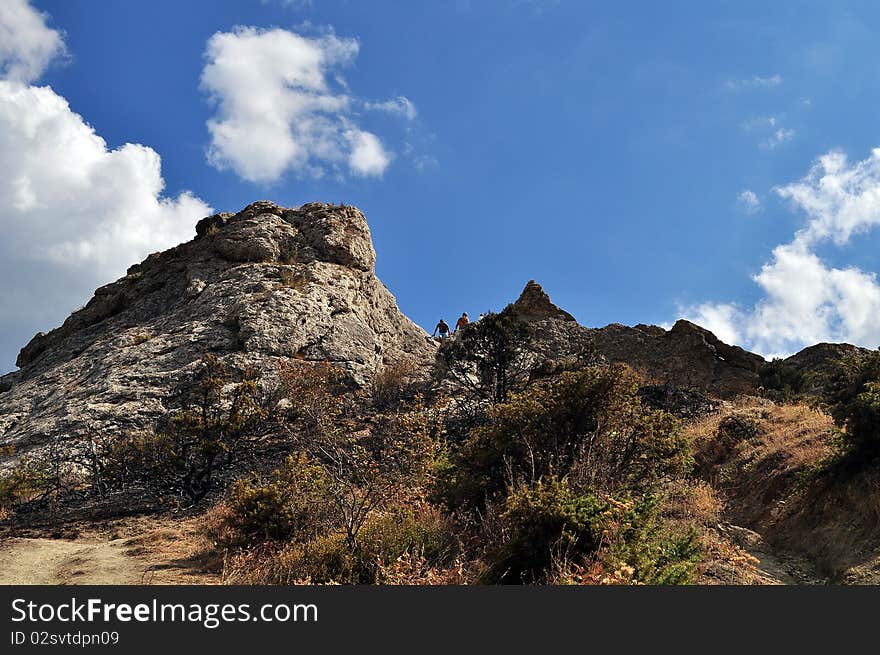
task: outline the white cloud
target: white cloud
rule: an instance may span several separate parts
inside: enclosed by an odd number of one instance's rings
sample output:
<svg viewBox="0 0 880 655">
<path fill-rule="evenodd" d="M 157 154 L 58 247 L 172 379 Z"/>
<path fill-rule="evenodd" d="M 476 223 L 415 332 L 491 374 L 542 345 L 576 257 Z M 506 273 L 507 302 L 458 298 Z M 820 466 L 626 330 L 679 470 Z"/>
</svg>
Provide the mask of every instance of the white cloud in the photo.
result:
<svg viewBox="0 0 880 655">
<path fill-rule="evenodd" d="M 234 170 L 241 177 L 252 182 L 269 183 L 279 180 L 288 170 L 300 175 L 320 176 L 329 169 L 337 173 L 345 165 L 356 175 L 381 176 L 392 158 L 377 136 L 359 127 L 354 120 L 354 108 L 380 105 L 402 109 L 405 116 L 416 110 L 410 101 L 402 97 L 383 103 L 367 103 L 350 96 L 339 70 L 354 62 L 359 50 L 358 40 L 338 37 L 331 31 L 311 38 L 281 29 L 263 30 L 251 27 L 239 27 L 230 32 L 218 32 L 208 40 L 201 84 L 216 105 L 217 114 L 207 122 L 211 137 L 209 160 L 215 167 Z"/>
<path fill-rule="evenodd" d="M 768 116 L 766 117 L 760 117 L 751 119 L 742 123 L 741 125 L 742 129 L 748 132 L 758 129 L 767 128 L 775 128 L 779 120 L 774 116 Z"/>
<path fill-rule="evenodd" d="M 47 329 L 88 298 L 95 287 L 123 274 L 128 266 L 156 250 L 167 248 L 194 236 L 194 221 L 212 212 L 207 204 L 186 191 L 174 198 L 164 196 L 160 156 L 148 146 L 130 143 L 112 150 L 85 120 L 71 109 L 67 101 L 50 88 L 24 84 L 14 72 L 12 78 L 0 79 L 0 227 L 4 233 L 0 243 L 0 332 L 14 322 L 18 330 Z M 0 11 L 0 33 L 16 27 L 5 21 L 9 13 Z M 44 17 L 28 7 L 32 20 L 44 21 Z M 26 335 L 19 333 L 14 336 L 19 341 Z"/>
<path fill-rule="evenodd" d="M 766 77 L 756 76 L 746 79 L 729 80 L 725 82 L 725 87 L 730 90 L 738 90 L 752 88 L 769 88 L 776 87 L 782 84 L 783 80 L 779 73 Z"/>
<path fill-rule="evenodd" d="M 781 127 L 772 132 L 770 136 L 759 144 L 761 148 L 765 149 L 772 150 L 789 141 L 795 136 L 795 130 L 782 128 Z"/>
<path fill-rule="evenodd" d="M 26 0 L 4 0 L 0 5 L 0 73 L 4 79 L 22 82 L 30 82 L 38 78 L 44 71 L 52 60 L 65 52 L 63 40 L 58 31 L 48 28 L 45 21 L 46 17 L 33 9 Z"/>
<path fill-rule="evenodd" d="M 880 148 L 875 148 L 866 159 L 851 165 L 845 154 L 839 151 L 832 151 L 819 158 L 806 176 L 798 182 L 777 188 L 776 192 L 781 198 L 789 199 L 796 208 L 805 212 L 810 220 L 799 235 L 800 239 L 810 243 L 829 238 L 839 245 L 846 243 L 853 234 L 866 231 L 880 223 Z"/>
<path fill-rule="evenodd" d="M 354 173 L 362 176 L 381 175 L 390 163 L 391 157 L 385 150 L 378 138 L 369 132 L 359 131 L 352 131 L 347 135 L 352 145 L 349 161 L 349 166 Z"/>
<path fill-rule="evenodd" d="M 880 224 L 880 149 L 875 149 L 866 160 L 850 164 L 841 152 L 831 152 L 821 157 L 802 180 L 774 189 L 780 197 L 790 200 L 794 209 L 806 213 L 806 222 L 790 242 L 774 248 L 771 258 L 753 278 L 762 291 L 762 298 L 750 309 L 740 309 L 728 303 L 705 303 L 685 310 L 684 315 L 694 321 L 714 324 L 727 335 L 737 337 L 741 344 L 766 355 L 789 354 L 807 345 L 823 341 L 846 341 L 869 347 L 880 346 L 880 287 L 876 274 L 853 267 L 834 267 L 822 260 L 815 251 L 817 245 L 828 242 L 843 246 L 854 236 Z"/>
<path fill-rule="evenodd" d="M 417 110 L 415 106 L 409 99 L 404 96 L 400 96 L 385 101 L 377 102 L 372 102 L 368 101 L 364 102 L 364 107 L 369 110 L 378 111 L 404 116 L 408 120 L 414 120 L 417 116 Z"/>
<path fill-rule="evenodd" d="M 706 303 L 688 308 L 681 312 L 685 318 L 709 330 L 725 343 L 732 344 L 739 343 L 741 336 L 737 328 L 738 318 L 738 310 L 735 305 L 724 303 Z"/>
<path fill-rule="evenodd" d="M 741 128 L 748 133 L 757 133 L 765 135 L 764 139 L 758 143 L 760 148 L 767 150 L 773 150 L 785 143 L 793 139 L 796 134 L 795 129 L 788 129 L 783 126 L 779 118 L 775 116 L 765 116 L 751 119 L 742 123 Z"/>
<path fill-rule="evenodd" d="M 740 205 L 747 214 L 754 214 L 759 212 L 762 208 L 760 199 L 754 191 L 747 189 L 745 189 L 738 194 L 737 198 Z"/>
</svg>

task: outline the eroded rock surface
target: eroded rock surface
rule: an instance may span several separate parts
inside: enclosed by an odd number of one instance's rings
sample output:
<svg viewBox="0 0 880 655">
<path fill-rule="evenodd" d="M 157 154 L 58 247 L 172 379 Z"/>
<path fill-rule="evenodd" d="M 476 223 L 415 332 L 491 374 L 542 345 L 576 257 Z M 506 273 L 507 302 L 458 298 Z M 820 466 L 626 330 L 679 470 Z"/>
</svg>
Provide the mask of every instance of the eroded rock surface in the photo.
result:
<svg viewBox="0 0 880 655">
<path fill-rule="evenodd" d="M 174 388 L 194 371 L 208 352 L 238 368 L 250 367 L 269 375 L 285 360 L 329 361 L 344 369 L 356 384 L 366 384 L 379 367 L 405 358 L 429 364 L 437 347 L 427 334 L 399 311 L 394 297 L 374 275 L 375 254 L 367 222 L 358 208 L 315 203 L 289 209 L 261 200 L 234 214 L 218 214 L 199 221 L 194 240 L 153 255 L 129 269 L 126 276 L 97 290 L 91 301 L 50 333 L 36 335 L 17 356 L 20 370 L 0 378 L 0 447 L 12 444 L 19 453 L 53 440 L 98 433 L 119 434 L 151 429 Z"/>
<path fill-rule="evenodd" d="M 584 328 L 569 314 L 555 306 L 538 283 L 530 281 L 511 309 L 533 327 L 537 347 L 544 358 L 562 359 L 584 355 L 593 349 L 607 361 L 626 363 L 645 376 L 649 381 L 696 389 L 722 397 L 754 392 L 758 384 L 758 372 L 764 361 L 763 357 L 723 343 L 709 331 L 685 320 L 680 320 L 669 330 L 656 326 L 640 324 L 632 327 L 614 323 L 602 328 Z"/>
</svg>

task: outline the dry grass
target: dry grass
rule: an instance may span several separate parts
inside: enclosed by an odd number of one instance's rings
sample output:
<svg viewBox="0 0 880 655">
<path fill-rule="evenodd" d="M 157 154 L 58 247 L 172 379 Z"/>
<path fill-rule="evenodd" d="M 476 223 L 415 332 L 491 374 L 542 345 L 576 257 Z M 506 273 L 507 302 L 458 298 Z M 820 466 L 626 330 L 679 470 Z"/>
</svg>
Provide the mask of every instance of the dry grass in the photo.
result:
<svg viewBox="0 0 880 655">
<path fill-rule="evenodd" d="M 878 582 L 880 578 L 880 472 L 875 469 L 848 470 L 835 460 L 837 432 L 829 416 L 804 404 L 777 405 L 766 399 L 742 398 L 725 406 L 721 412 L 688 425 L 685 430 L 692 440 L 699 472 L 726 501 L 725 519 L 760 532 L 771 545 L 807 558 L 817 574 L 833 581 Z M 749 423 L 754 425 L 754 430 L 725 430 L 725 425 Z"/>
<path fill-rule="evenodd" d="M 379 368 L 373 378 L 370 389 L 371 398 L 377 408 L 392 408 L 398 406 L 401 401 L 413 395 L 415 388 L 418 384 L 419 366 L 413 361 L 409 359 L 403 359 Z"/>
<path fill-rule="evenodd" d="M 777 405 L 767 399 L 743 398 L 726 406 L 724 410 L 687 426 L 686 433 L 691 439 L 699 473 L 717 489 L 729 496 L 735 497 L 746 518 L 756 519 L 755 513 L 761 513 L 774 501 L 778 501 L 798 479 L 820 466 L 832 455 L 835 431 L 830 417 L 806 405 Z M 749 500 L 747 506 L 742 506 L 743 500 Z"/>
<path fill-rule="evenodd" d="M 710 526 L 716 524 L 720 521 L 724 507 L 724 501 L 712 486 L 703 480 L 676 480 L 668 484 L 665 489 L 665 501 L 663 507 L 664 516 L 687 526 Z"/>
<path fill-rule="evenodd" d="M 219 582 L 219 571 L 222 564 L 211 544 L 205 537 L 201 525 L 201 518 L 188 520 L 165 522 L 129 538 L 124 542 L 126 555 L 140 559 L 146 562 L 149 568 L 149 576 L 147 582 L 151 584 L 215 584 Z"/>
</svg>

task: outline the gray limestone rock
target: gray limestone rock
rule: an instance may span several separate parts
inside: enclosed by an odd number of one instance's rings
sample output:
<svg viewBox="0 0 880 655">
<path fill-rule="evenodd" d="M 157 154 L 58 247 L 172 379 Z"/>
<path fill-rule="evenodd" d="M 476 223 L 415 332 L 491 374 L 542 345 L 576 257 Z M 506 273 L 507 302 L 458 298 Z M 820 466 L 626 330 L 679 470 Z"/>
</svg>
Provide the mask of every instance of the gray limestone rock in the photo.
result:
<svg viewBox="0 0 880 655">
<path fill-rule="evenodd" d="M 357 208 L 316 203 L 288 209 L 262 200 L 235 214 L 218 214 L 199 221 L 194 240 L 149 257 L 130 268 L 124 277 L 97 290 L 91 301 L 51 332 L 37 334 L 20 352 L 17 362 L 20 370 L 0 378 L 0 447 L 12 445 L 18 454 L 55 440 L 95 434 L 115 435 L 151 430 L 177 384 L 191 375 L 208 352 L 235 366 L 273 375 L 281 361 L 292 360 L 329 361 L 345 370 L 355 385 L 367 385 L 378 367 L 406 358 L 429 366 L 437 347 L 427 334 L 399 311 L 395 299 L 374 274 L 375 253 L 366 219 Z"/>
</svg>

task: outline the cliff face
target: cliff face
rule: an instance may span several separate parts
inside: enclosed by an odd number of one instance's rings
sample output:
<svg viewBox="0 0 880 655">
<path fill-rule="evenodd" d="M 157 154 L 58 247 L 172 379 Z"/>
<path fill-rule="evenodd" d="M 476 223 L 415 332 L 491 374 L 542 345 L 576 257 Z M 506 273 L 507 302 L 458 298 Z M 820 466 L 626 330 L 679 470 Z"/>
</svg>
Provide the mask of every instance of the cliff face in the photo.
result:
<svg viewBox="0 0 880 655">
<path fill-rule="evenodd" d="M 199 221 L 196 239 L 132 265 L 125 277 L 97 290 L 89 303 L 48 334 L 38 334 L 20 352 L 17 363 L 21 370 L 0 378 L 0 445 L 15 445 L 19 452 L 51 440 L 93 433 L 112 434 L 150 429 L 162 412 L 170 391 L 193 371 L 208 352 L 233 366 L 271 374 L 282 360 L 330 361 L 348 372 L 354 383 L 365 384 L 379 367 L 405 358 L 426 363 L 432 361 L 436 347 L 428 335 L 400 312 L 393 296 L 374 275 L 375 253 L 365 216 L 355 208 L 314 203 L 291 209 L 259 201 L 234 214 L 219 214 Z"/>
</svg>

